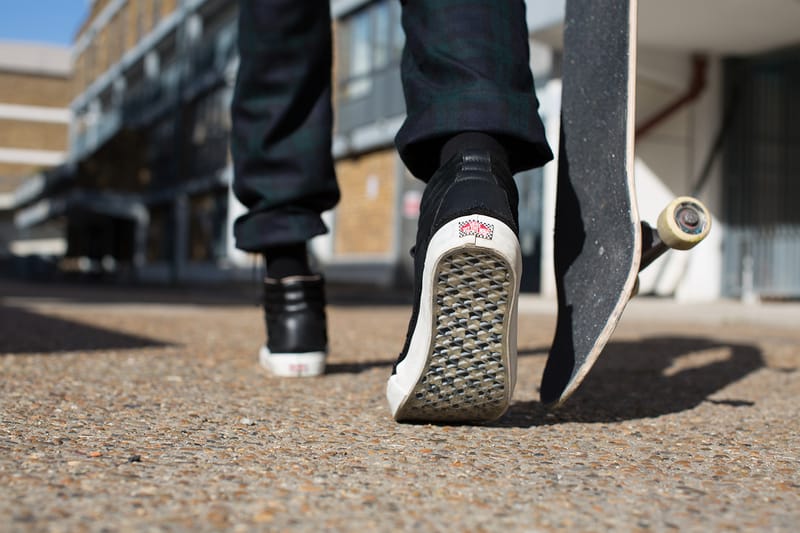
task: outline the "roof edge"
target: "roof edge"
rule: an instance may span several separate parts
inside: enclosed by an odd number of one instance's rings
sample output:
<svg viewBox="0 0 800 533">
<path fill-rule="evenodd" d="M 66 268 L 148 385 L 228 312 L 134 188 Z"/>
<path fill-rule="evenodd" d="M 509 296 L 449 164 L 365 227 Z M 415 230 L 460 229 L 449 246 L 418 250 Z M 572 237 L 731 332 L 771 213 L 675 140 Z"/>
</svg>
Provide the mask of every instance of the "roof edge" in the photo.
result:
<svg viewBox="0 0 800 533">
<path fill-rule="evenodd" d="M 72 72 L 73 68 L 72 47 L 49 44 L 17 41 L 0 40 L 0 70 L 29 74 L 44 75 L 56 77 L 68 77 Z"/>
</svg>

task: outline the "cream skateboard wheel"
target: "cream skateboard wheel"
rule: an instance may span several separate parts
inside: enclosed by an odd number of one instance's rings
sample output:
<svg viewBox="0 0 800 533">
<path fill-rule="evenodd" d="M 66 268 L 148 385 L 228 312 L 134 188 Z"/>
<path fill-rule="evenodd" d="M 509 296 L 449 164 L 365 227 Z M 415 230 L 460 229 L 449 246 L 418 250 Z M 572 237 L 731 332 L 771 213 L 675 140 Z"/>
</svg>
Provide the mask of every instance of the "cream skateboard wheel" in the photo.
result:
<svg viewBox="0 0 800 533">
<path fill-rule="evenodd" d="M 711 215 L 705 205 L 697 199 L 690 197 L 677 197 L 658 215 L 657 228 L 660 239 L 670 248 L 681 250 L 688 250 L 704 239 L 709 233 L 711 225 Z"/>
</svg>

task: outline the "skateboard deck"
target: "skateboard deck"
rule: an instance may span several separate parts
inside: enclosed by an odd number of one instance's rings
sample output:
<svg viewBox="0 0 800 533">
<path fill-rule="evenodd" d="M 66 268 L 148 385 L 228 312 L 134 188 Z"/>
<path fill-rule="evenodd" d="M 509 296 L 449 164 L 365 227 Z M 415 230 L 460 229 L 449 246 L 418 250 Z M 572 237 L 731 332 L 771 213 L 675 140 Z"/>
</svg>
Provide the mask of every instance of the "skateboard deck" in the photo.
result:
<svg viewBox="0 0 800 533">
<path fill-rule="evenodd" d="M 559 153 L 554 254 L 558 304 L 557 327 L 540 388 L 541 401 L 546 404 L 558 405 L 569 397 L 589 371 L 613 332 L 636 282 L 641 254 L 641 234 L 633 180 L 634 106 L 635 98 L 636 0 L 567 0 L 565 21 L 561 127 Z"/>
<path fill-rule="evenodd" d="M 659 216 L 657 229 L 639 221 L 633 173 L 636 36 L 636 0 L 567 0 L 565 24 L 561 127 L 556 210 L 554 259 L 558 300 L 558 314 L 555 334 L 543 377 L 540 392 L 542 403 L 559 406 L 576 390 L 595 362 L 611 336 L 629 299 L 636 292 L 638 273 L 669 249 L 688 250 L 707 236 L 710 229 L 711 215 L 703 204 L 694 198 L 680 196 L 669 203 Z"/>
</svg>

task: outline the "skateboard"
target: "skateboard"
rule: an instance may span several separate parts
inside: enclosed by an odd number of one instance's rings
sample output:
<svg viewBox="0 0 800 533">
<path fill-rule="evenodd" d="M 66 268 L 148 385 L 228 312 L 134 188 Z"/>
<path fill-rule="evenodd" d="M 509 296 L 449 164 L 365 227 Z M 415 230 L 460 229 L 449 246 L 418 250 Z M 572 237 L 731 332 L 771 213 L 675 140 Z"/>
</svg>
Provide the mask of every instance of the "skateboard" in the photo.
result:
<svg viewBox="0 0 800 533">
<path fill-rule="evenodd" d="M 611 336 L 627 303 L 636 291 L 639 272 L 667 250 L 691 248 L 708 234 L 711 218 L 707 209 L 697 200 L 687 197 L 676 198 L 660 214 L 656 229 L 639 220 L 633 173 L 636 40 L 636 0 L 567 0 L 565 17 L 562 104 L 556 211 L 554 256 L 558 304 L 557 326 L 540 387 L 541 402 L 553 406 L 561 405 L 577 388 L 590 370 Z"/>
</svg>

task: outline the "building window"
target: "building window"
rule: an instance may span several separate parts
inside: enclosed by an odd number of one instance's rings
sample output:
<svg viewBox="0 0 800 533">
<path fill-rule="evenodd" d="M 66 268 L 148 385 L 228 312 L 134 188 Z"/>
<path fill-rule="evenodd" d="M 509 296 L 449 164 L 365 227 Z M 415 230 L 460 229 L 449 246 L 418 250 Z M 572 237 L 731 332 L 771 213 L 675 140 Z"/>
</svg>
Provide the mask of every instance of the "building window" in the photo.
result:
<svg viewBox="0 0 800 533">
<path fill-rule="evenodd" d="M 147 262 L 155 262 L 166 261 L 171 258 L 174 247 L 174 218 L 172 214 L 172 206 L 169 204 L 150 205 L 149 212 L 150 221 L 148 226 L 148 230 L 146 252 Z"/>
<path fill-rule="evenodd" d="M 230 94 L 231 89 L 224 87 L 198 99 L 193 106 L 190 130 L 189 167 L 189 172 L 192 178 L 205 178 L 221 172 L 227 166 L 228 158 L 229 132 L 231 128 L 229 106 Z"/>
<path fill-rule="evenodd" d="M 119 52 L 118 57 L 121 58 L 127 50 L 128 30 L 129 6 L 125 5 L 121 10 L 118 16 L 119 20 L 119 29 L 118 34 Z"/>
<path fill-rule="evenodd" d="M 399 64 L 404 38 L 400 22 L 400 8 L 398 2 L 391 0 L 380 0 L 340 19 L 338 38 L 339 63 L 338 68 L 339 91 L 342 98 L 353 99 L 365 96 L 373 87 L 374 77 L 389 68 Z"/>
<path fill-rule="evenodd" d="M 338 19 L 336 36 L 337 62 L 336 66 L 337 94 L 337 134 L 346 134 L 357 128 L 380 120 L 402 115 L 405 111 L 399 65 L 405 39 L 400 22 L 400 4 L 395 0 L 377 0 Z"/>
<path fill-rule="evenodd" d="M 140 42 L 144 34 L 144 11 L 142 3 L 138 2 L 132 5 L 136 5 L 136 37 L 135 39 L 136 43 Z"/>
<path fill-rule="evenodd" d="M 153 0 L 152 13 L 153 20 L 152 28 L 155 28 L 160 20 L 162 8 L 162 4 L 161 0 Z"/>
<path fill-rule="evenodd" d="M 86 62 L 86 69 L 85 88 L 88 88 L 94 80 L 99 74 L 97 67 L 97 38 L 96 34 L 91 34 L 90 37 L 89 43 L 85 50 Z"/>
<path fill-rule="evenodd" d="M 189 201 L 189 236 L 188 257 L 190 261 L 205 262 L 212 261 L 225 257 L 227 242 L 226 225 L 228 213 L 228 200 L 227 189 L 219 189 L 192 196 Z"/>
</svg>

